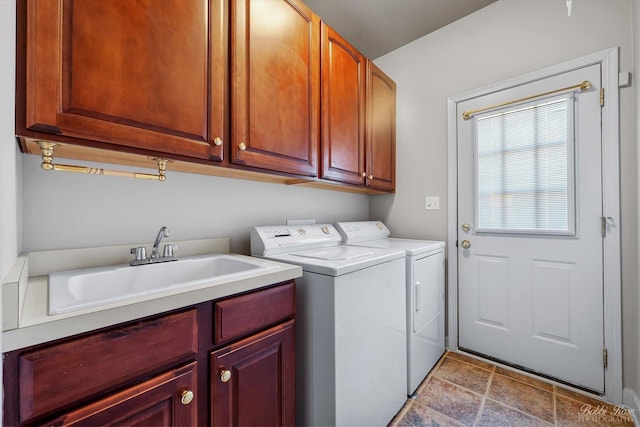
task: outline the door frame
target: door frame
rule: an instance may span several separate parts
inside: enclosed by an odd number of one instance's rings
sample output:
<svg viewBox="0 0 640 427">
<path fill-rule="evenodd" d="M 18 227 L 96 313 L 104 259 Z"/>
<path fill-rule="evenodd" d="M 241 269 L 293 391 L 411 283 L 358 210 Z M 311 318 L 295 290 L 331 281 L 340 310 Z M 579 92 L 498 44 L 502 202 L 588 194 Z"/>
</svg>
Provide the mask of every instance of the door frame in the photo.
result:
<svg viewBox="0 0 640 427">
<path fill-rule="evenodd" d="M 448 259 L 447 273 L 448 277 L 447 309 L 448 333 L 446 344 L 449 350 L 458 351 L 458 266 L 457 231 L 458 213 L 457 122 L 458 104 L 467 100 L 595 64 L 600 64 L 602 73 L 602 86 L 605 92 L 605 101 L 602 110 L 602 157 L 603 215 L 612 219 L 608 223 L 606 237 L 603 241 L 604 300 L 604 343 L 608 353 L 608 365 L 605 371 L 605 400 L 615 404 L 621 404 L 623 394 L 622 371 L 621 258 L 619 134 L 619 67 L 618 62 L 619 48 L 614 47 L 572 60 L 490 85 L 448 98 L 448 218 L 447 233 L 448 247 L 447 251 Z"/>
</svg>

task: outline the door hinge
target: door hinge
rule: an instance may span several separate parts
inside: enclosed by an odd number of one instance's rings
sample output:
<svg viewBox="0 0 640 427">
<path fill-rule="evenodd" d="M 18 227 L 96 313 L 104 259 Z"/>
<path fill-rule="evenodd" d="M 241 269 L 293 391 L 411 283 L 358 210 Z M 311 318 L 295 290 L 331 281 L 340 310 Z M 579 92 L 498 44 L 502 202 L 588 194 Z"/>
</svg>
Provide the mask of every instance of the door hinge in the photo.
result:
<svg viewBox="0 0 640 427">
<path fill-rule="evenodd" d="M 600 105 L 603 106 L 604 106 L 605 98 L 605 92 L 604 88 L 601 88 L 600 91 Z"/>
<path fill-rule="evenodd" d="M 612 217 L 604 216 L 602 216 L 600 217 L 601 221 L 601 233 L 602 237 L 606 237 L 607 229 L 607 222 L 610 220 L 612 220 Z"/>
<path fill-rule="evenodd" d="M 603 347 L 603 365 L 604 369 L 607 369 L 608 365 L 608 352 L 606 347 Z"/>
</svg>

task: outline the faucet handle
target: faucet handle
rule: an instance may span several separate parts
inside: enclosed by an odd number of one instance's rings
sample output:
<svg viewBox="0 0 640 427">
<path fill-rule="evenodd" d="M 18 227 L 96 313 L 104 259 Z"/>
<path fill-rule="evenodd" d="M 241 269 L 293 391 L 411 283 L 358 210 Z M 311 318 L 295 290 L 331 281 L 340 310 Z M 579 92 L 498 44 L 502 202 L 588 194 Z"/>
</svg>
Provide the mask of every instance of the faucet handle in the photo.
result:
<svg viewBox="0 0 640 427">
<path fill-rule="evenodd" d="M 135 261 L 139 261 L 147 259 L 146 258 L 146 251 L 145 247 L 142 246 L 140 247 L 131 248 L 131 249 L 130 253 L 135 255 Z"/>
<path fill-rule="evenodd" d="M 174 255 L 174 250 L 178 249 L 178 244 L 165 244 L 163 250 L 163 257 L 173 257 Z"/>
</svg>

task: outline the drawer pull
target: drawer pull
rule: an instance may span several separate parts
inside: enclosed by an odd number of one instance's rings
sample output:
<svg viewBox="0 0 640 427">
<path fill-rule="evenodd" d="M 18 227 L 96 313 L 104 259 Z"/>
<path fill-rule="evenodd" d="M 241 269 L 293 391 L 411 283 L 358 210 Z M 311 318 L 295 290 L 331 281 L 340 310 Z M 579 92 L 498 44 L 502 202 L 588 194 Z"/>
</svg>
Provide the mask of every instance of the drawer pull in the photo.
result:
<svg viewBox="0 0 640 427">
<path fill-rule="evenodd" d="M 232 374 L 231 375 L 231 371 L 228 370 L 223 368 L 220 368 L 219 373 L 220 380 L 224 383 L 228 382 L 231 378 Z"/>
<path fill-rule="evenodd" d="M 194 397 L 194 395 L 193 391 L 189 390 L 184 390 L 181 395 L 181 402 L 183 405 L 187 405 L 191 403 Z"/>
</svg>

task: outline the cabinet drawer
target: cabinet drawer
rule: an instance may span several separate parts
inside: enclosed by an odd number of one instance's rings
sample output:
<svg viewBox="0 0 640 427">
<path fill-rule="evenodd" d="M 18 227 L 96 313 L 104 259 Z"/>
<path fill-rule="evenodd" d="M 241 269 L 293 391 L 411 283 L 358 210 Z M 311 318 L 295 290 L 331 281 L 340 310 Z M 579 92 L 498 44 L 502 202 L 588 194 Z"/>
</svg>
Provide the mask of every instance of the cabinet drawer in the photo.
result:
<svg viewBox="0 0 640 427">
<path fill-rule="evenodd" d="M 25 353 L 19 357 L 19 383 L 20 419 L 22 421 L 41 415 L 123 384 L 145 374 L 170 365 L 179 360 L 194 356 L 198 352 L 197 337 L 197 322 L 196 309 L 191 310 L 108 330 L 88 336 Z"/>
<path fill-rule="evenodd" d="M 295 282 L 291 281 L 277 286 L 220 301 L 214 303 L 214 343 L 218 344 L 238 338 L 280 322 L 295 315 Z"/>
</svg>

